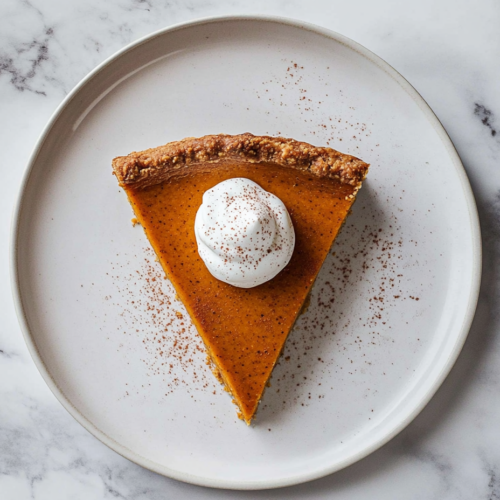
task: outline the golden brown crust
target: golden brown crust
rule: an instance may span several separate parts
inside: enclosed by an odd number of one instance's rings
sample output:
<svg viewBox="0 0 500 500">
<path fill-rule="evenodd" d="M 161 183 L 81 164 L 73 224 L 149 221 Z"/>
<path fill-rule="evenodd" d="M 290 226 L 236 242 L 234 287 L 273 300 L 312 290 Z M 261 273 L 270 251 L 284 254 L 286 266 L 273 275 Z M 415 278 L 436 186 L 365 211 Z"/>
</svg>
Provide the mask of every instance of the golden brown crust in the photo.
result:
<svg viewBox="0 0 500 500">
<path fill-rule="evenodd" d="M 197 165 L 230 162 L 273 163 L 286 167 L 299 169 L 320 177 L 328 177 L 353 186 L 357 192 L 368 171 L 369 165 L 356 157 L 343 154 L 330 148 L 316 147 L 307 143 L 281 137 L 255 136 L 249 133 L 237 135 L 211 135 L 198 138 L 188 138 L 158 147 L 116 158 L 112 161 L 113 171 L 122 186 L 130 186 L 141 188 L 160 183 L 174 175 L 189 173 L 184 169 Z"/>
</svg>

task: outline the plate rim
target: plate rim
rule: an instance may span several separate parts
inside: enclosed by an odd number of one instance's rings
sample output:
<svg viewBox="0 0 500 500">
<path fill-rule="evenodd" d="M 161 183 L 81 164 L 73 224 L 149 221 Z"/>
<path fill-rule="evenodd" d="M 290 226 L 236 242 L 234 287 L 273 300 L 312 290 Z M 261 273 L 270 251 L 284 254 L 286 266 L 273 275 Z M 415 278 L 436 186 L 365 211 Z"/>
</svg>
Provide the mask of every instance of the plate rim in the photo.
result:
<svg viewBox="0 0 500 500">
<path fill-rule="evenodd" d="M 201 486 L 237 490 L 261 490 L 295 485 L 321 478 L 338 471 L 366 457 L 387 443 L 409 425 L 425 407 L 440 387 L 456 362 L 467 337 L 474 317 L 479 296 L 482 266 L 482 246 L 480 226 L 477 208 L 472 189 L 464 167 L 456 149 L 444 127 L 428 104 L 413 86 L 398 72 L 384 60 L 360 44 L 334 31 L 314 24 L 280 16 L 256 15 L 231 15 L 227 16 L 210 16 L 176 24 L 157 30 L 130 43 L 107 58 L 86 75 L 68 94 L 57 107 L 44 127 L 34 146 L 23 175 L 12 214 L 10 237 L 9 267 L 11 291 L 20 328 L 31 356 L 44 381 L 57 399 L 73 418 L 95 437 L 118 454 L 143 467 L 159 474 L 181 481 Z M 19 279 L 19 261 L 18 257 L 20 224 L 27 186 L 40 152 L 53 127 L 60 116 L 78 94 L 98 73 L 133 49 L 167 33 L 206 24 L 236 21 L 277 23 L 315 33 L 341 44 L 365 57 L 395 80 L 416 103 L 438 135 L 449 155 L 462 188 L 468 210 L 472 243 L 472 276 L 467 304 L 453 349 L 438 375 L 428 387 L 425 395 L 400 422 L 378 440 L 352 456 L 308 473 L 277 479 L 249 481 L 237 481 L 199 476 L 162 466 L 124 446 L 100 430 L 71 403 L 52 377 L 39 352 L 27 320 Z"/>
</svg>

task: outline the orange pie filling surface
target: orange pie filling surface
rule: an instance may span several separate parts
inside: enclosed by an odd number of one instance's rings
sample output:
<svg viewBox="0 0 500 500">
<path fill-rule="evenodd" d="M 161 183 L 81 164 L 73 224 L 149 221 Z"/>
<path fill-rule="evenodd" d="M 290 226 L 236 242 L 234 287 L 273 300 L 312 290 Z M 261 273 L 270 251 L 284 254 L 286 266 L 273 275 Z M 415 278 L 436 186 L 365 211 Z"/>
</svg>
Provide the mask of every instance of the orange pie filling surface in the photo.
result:
<svg viewBox="0 0 500 500">
<path fill-rule="evenodd" d="M 309 172 L 272 163 L 226 161 L 219 163 L 209 163 L 174 172 L 166 180 L 146 187 L 122 184 L 136 215 L 161 263 L 164 270 L 186 308 L 204 343 L 215 374 L 231 394 L 240 410 L 240 415 L 248 424 L 252 418 L 288 335 L 305 301 L 336 236 L 347 216 L 354 201 L 357 188 L 333 178 L 320 177 Z M 285 205 L 292 219 L 296 239 L 294 252 L 288 265 L 270 281 L 252 288 L 238 288 L 218 280 L 211 274 L 198 254 L 194 223 L 204 193 L 222 181 L 238 177 L 250 179 L 267 191 L 277 196 Z"/>
</svg>

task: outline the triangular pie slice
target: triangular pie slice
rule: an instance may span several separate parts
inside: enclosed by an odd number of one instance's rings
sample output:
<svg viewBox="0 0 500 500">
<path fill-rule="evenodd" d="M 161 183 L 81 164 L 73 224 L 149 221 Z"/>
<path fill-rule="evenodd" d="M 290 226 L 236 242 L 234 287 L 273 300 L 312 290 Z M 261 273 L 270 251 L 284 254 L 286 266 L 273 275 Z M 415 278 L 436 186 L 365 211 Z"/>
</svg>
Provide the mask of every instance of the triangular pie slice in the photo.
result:
<svg viewBox="0 0 500 500">
<path fill-rule="evenodd" d="M 290 139 L 247 135 L 216 135 L 187 139 L 113 159 L 113 170 L 166 273 L 184 304 L 204 343 L 216 375 L 234 399 L 241 412 L 239 416 L 250 423 L 275 365 L 319 271 L 337 235 L 349 212 L 368 170 L 368 164 L 352 156 Z M 296 236 L 294 253 L 287 267 L 271 280 L 253 288 L 238 288 L 220 281 L 211 275 L 198 253 L 194 229 L 194 220 L 204 192 L 227 178 L 246 177 L 281 199 L 290 213 Z"/>
</svg>

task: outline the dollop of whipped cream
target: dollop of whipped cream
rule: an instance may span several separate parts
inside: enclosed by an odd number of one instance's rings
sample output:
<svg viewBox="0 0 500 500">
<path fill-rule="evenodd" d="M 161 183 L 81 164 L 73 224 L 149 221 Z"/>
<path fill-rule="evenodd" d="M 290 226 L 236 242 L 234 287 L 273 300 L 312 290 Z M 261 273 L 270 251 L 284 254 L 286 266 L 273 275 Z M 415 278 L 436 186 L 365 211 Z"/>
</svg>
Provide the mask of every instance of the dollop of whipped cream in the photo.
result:
<svg viewBox="0 0 500 500">
<path fill-rule="evenodd" d="M 198 211 L 195 220 L 195 232 L 199 254 L 212 275 L 222 281 L 240 288 L 251 288 L 270 280 L 283 270 L 290 260 L 295 246 L 295 233 L 290 216 L 284 204 L 279 198 L 263 189 L 257 183 L 245 178 L 233 178 L 220 183 L 204 193 L 203 202 Z"/>
</svg>

